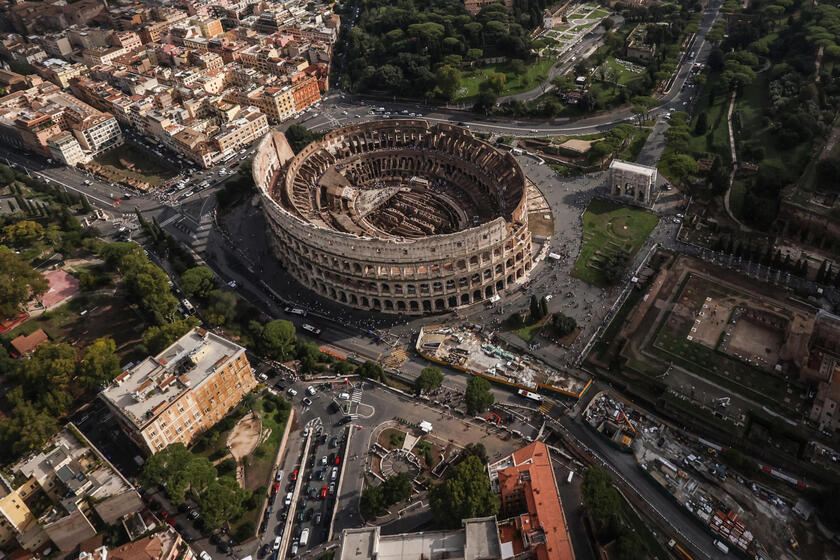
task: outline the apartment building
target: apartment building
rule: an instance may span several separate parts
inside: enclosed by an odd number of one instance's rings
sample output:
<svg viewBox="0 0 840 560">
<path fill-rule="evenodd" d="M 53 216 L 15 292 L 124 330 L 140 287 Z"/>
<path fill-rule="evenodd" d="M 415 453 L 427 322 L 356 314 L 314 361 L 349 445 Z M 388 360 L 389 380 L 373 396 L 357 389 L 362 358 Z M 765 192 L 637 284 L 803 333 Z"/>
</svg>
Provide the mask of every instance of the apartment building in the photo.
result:
<svg viewBox="0 0 840 560">
<path fill-rule="evenodd" d="M 260 112 L 258 108 L 249 106 L 242 109 L 239 118 L 223 124 L 220 128 L 220 132 L 212 138 L 222 156 L 240 149 L 265 135 L 269 129 L 266 115 Z"/>
<path fill-rule="evenodd" d="M 62 59 L 54 58 L 49 58 L 38 64 L 33 65 L 37 73 L 43 78 L 55 84 L 63 89 L 68 88 L 72 80 L 89 73 L 89 69 L 86 65 L 79 63 L 71 63 Z"/>
<path fill-rule="evenodd" d="M 320 90 L 317 80 L 313 77 L 307 77 L 292 85 L 292 92 L 295 104 L 295 111 L 300 112 L 321 99 Z"/>
<path fill-rule="evenodd" d="M 111 549 L 106 546 L 100 546 L 91 551 L 81 550 L 77 560 L 195 560 L 195 554 L 191 548 L 181 537 L 177 530 L 171 527 L 167 527 L 163 530 Z"/>
<path fill-rule="evenodd" d="M 50 34 L 46 35 L 40 36 L 34 38 L 34 42 L 42 47 L 49 56 L 57 58 L 62 58 L 72 53 L 73 49 L 68 38 L 63 34 Z"/>
<path fill-rule="evenodd" d="M 68 131 L 64 131 L 47 139 L 47 147 L 53 159 L 69 166 L 75 166 L 79 163 L 85 163 L 91 160 L 90 155 L 85 153 L 75 136 Z"/>
<path fill-rule="evenodd" d="M 188 444 L 200 433 L 214 425 L 250 391 L 257 385 L 243 347 L 201 328 L 195 328 L 156 356 L 147 358 L 121 374 L 100 395 L 124 431 L 148 454 L 154 454 L 173 442 Z"/>
<path fill-rule="evenodd" d="M 549 451 L 545 443 L 537 441 L 520 449 L 487 467 L 492 486 L 499 494 L 501 502 L 499 532 L 503 551 L 508 552 L 503 557 L 532 558 L 538 560 L 574 560 L 574 554 L 563 509 L 560 500 Z"/>
<path fill-rule="evenodd" d="M 18 546 L 32 553 L 50 543 L 66 554 L 84 541 L 96 535 L 93 518 L 94 514 L 106 524 L 116 524 L 122 517 L 143 507 L 142 499 L 133 487 L 92 444 L 83 437 L 72 425 L 58 433 L 45 447 L 44 451 L 30 455 L 12 467 L 13 479 L 8 483 L 3 479 L 0 491 L 0 548 Z"/>
<path fill-rule="evenodd" d="M 133 31 L 120 31 L 114 34 L 114 44 L 121 47 L 127 52 L 132 52 L 141 49 L 143 46 L 139 35 Z"/>
</svg>

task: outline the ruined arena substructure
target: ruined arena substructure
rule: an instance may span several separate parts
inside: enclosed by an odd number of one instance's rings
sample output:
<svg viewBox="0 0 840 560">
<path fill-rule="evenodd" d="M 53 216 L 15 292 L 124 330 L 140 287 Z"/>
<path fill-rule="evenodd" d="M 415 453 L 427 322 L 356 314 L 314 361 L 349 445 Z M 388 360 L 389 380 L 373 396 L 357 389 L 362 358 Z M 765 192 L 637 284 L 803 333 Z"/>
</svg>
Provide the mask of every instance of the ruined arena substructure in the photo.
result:
<svg viewBox="0 0 840 560">
<path fill-rule="evenodd" d="M 533 266 L 531 233 L 528 228 L 525 175 L 514 157 L 473 136 L 467 129 L 445 124 L 430 125 L 424 120 L 382 120 L 333 130 L 295 155 L 282 132 L 273 130 L 262 139 L 253 162 L 253 177 L 258 188 L 272 250 L 283 266 L 299 283 L 323 296 L 353 308 L 411 315 L 437 313 L 491 299 L 525 279 Z"/>
</svg>

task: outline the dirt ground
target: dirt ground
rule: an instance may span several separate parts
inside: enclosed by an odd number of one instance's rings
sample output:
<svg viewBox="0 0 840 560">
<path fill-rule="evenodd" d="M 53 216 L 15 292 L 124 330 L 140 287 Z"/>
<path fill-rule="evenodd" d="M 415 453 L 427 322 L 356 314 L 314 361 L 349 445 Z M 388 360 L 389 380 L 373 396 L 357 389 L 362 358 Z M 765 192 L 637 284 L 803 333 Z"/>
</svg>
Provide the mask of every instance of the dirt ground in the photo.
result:
<svg viewBox="0 0 840 560">
<path fill-rule="evenodd" d="M 784 332 L 741 318 L 734 326 L 731 340 L 728 346 L 728 352 L 745 357 L 754 363 L 767 367 L 773 367 L 779 360 L 779 352 L 784 340 Z"/>
<path fill-rule="evenodd" d="M 252 452 L 258 445 L 261 440 L 262 423 L 260 418 L 257 414 L 250 413 L 239 420 L 228 436 L 227 444 L 232 454 L 237 462 Z"/>
</svg>

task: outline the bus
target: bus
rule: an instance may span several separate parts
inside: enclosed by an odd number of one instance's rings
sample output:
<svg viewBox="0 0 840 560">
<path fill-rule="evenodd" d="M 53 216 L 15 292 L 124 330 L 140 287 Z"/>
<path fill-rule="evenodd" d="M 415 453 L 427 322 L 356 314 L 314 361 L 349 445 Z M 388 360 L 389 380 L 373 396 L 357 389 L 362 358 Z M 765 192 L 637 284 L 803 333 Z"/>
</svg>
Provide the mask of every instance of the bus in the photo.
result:
<svg viewBox="0 0 840 560">
<path fill-rule="evenodd" d="M 543 397 L 536 393 L 524 390 L 523 389 L 518 390 L 518 394 L 523 397 L 537 402 L 543 402 Z"/>
<path fill-rule="evenodd" d="M 181 305 L 184 309 L 184 313 L 188 315 L 194 315 L 195 313 L 195 308 L 186 298 L 181 300 Z"/>
<path fill-rule="evenodd" d="M 309 324 L 303 324 L 302 326 L 303 330 L 307 331 L 309 333 L 314 336 L 319 336 L 321 333 L 321 329 L 315 327 Z"/>
</svg>

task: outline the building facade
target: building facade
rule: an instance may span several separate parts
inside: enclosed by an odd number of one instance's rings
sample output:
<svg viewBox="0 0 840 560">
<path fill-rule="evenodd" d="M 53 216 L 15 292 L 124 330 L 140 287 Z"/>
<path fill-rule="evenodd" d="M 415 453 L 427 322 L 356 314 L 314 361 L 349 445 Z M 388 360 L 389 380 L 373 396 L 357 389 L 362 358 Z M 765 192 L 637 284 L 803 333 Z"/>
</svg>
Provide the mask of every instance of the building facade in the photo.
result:
<svg viewBox="0 0 840 560">
<path fill-rule="evenodd" d="M 149 357 L 121 374 L 100 395 L 122 428 L 139 447 L 151 455 L 176 442 L 189 445 L 197 435 L 216 424 L 257 384 L 243 347 L 201 328 L 195 328 L 155 357 Z"/>
</svg>

